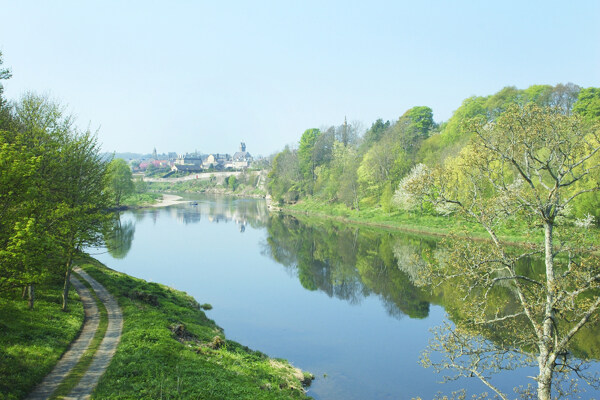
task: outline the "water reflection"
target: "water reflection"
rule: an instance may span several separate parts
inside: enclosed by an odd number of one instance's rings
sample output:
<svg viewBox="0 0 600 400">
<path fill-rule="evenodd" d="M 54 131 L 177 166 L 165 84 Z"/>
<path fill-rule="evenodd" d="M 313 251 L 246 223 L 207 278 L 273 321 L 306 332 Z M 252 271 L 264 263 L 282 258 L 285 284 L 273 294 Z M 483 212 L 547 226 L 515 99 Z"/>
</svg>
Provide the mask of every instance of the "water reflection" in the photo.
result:
<svg viewBox="0 0 600 400">
<path fill-rule="evenodd" d="M 254 228 L 262 228 L 267 224 L 269 212 L 265 201 L 257 201 L 250 199 L 242 199 L 214 196 L 205 196 L 200 200 L 189 200 L 175 207 L 148 209 L 135 214 L 136 221 L 142 221 L 146 218 L 151 218 L 155 223 L 161 213 L 168 213 L 174 219 L 183 225 L 200 223 L 204 218 L 212 223 L 227 223 L 232 222 L 238 225 L 239 231 L 243 233 L 248 225 Z"/>
<path fill-rule="evenodd" d="M 120 215 L 116 213 L 109 228 L 105 230 L 104 235 L 105 245 L 109 254 L 116 259 L 122 259 L 126 257 L 131 248 L 135 232 L 135 223 L 131 221 L 122 222 Z"/>
<path fill-rule="evenodd" d="M 301 221 L 290 215 L 273 215 L 268 220 L 268 236 L 262 252 L 284 266 L 297 278 L 305 289 L 322 291 L 329 296 L 344 300 L 352 304 L 360 304 L 363 299 L 374 294 L 378 296 L 390 316 L 397 318 L 408 317 L 421 319 L 429 316 L 430 304 L 443 305 L 453 322 L 462 321 L 466 312 L 463 294 L 457 287 L 468 287 L 471 283 L 456 280 L 436 282 L 434 286 L 428 285 L 423 276 L 429 259 L 438 264 L 444 263 L 448 255 L 446 248 L 430 238 L 384 231 L 365 227 L 350 226 L 324 221 Z M 596 334 L 599 330 L 597 322 L 580 333 L 579 338 L 573 342 L 573 352 L 577 357 L 598 359 L 600 355 L 600 340 Z M 490 308 L 503 309 L 504 313 L 512 314 L 518 310 L 518 300 L 512 286 L 501 281 L 487 297 Z M 517 267 L 523 276 L 535 277 L 544 272 L 544 263 L 534 259 L 523 259 Z M 508 341 L 507 330 L 481 330 L 489 340 L 498 343 Z"/>
<path fill-rule="evenodd" d="M 399 319 L 406 314 L 412 318 L 426 318 L 429 312 L 429 303 L 426 292 L 414 285 L 415 263 L 421 251 L 435 247 L 433 242 L 422 239 L 396 235 L 357 227 L 345 228 L 334 224 L 322 223 L 315 225 L 304 224 L 292 216 L 276 216 L 269 217 L 267 241 L 264 252 L 283 265 L 293 274 L 297 276 L 303 287 L 309 290 L 320 290 L 329 296 L 345 300 L 353 304 L 359 304 L 365 297 L 374 294 L 380 297 L 389 315 Z"/>
<path fill-rule="evenodd" d="M 477 393 L 486 389 L 461 380 L 446 386 L 435 386 L 442 376 L 418 366 L 419 355 L 430 338 L 430 328 L 441 323 L 445 316 L 456 322 L 464 316 L 464 301 L 455 284 L 444 282 L 434 286 L 424 285 L 425 260 L 443 263 L 448 256 L 444 246 L 430 238 L 324 221 L 269 214 L 264 201 L 202 196 L 188 199 L 196 202 L 166 208 L 139 210 L 127 213 L 116 225 L 130 234 L 120 233 L 114 236 L 113 255 L 127 257 L 122 260 L 103 260 L 107 265 L 136 276 L 167 284 L 186 291 L 198 299 L 215 305 L 210 316 L 224 327 L 229 337 L 273 356 L 286 358 L 321 377 L 314 382 L 310 393 L 322 399 L 377 399 L 422 397 L 433 398 L 438 390 L 449 391 L 464 388 Z M 596 326 L 582 332 L 574 344 L 577 357 L 597 359 L 600 352 L 600 337 Z M 514 299 L 510 287 L 501 286 L 496 301 L 510 308 Z M 506 387 L 529 382 L 522 372 L 504 377 Z M 528 259 L 522 266 L 522 273 L 530 277 L 540 272 L 539 265 Z M 484 331 L 486 340 L 501 342 L 506 331 Z M 136 230 L 136 243 L 130 245 Z"/>
</svg>

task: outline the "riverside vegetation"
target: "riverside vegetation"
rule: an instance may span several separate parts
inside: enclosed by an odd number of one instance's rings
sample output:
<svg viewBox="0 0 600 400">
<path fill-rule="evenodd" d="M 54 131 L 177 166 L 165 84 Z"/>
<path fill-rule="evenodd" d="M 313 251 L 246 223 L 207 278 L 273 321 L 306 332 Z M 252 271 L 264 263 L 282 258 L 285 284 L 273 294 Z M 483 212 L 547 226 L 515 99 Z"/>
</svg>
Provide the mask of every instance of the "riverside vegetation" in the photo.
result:
<svg viewBox="0 0 600 400">
<path fill-rule="evenodd" d="M 80 330 L 83 322 L 83 310 L 77 294 L 70 290 L 70 278 L 74 264 L 86 259 L 83 250 L 92 246 L 110 246 L 125 229 L 115 229 L 115 216 L 110 210 L 119 209 L 132 193 L 135 186 L 128 166 L 120 160 L 107 160 L 101 156 L 96 134 L 89 130 L 80 130 L 61 105 L 44 96 L 27 93 L 14 102 L 7 102 L 0 85 L 0 399 L 22 399 L 51 369 Z M 195 301 L 180 292 L 111 272 L 90 261 L 86 268 L 118 297 L 125 314 L 125 331 L 116 358 L 97 391 L 99 398 L 179 398 L 183 395 L 204 398 L 305 398 L 300 381 L 309 377 L 280 360 L 274 360 L 225 339 L 221 330 L 198 309 Z M 11 71 L 2 67 L 2 56 L 0 52 L 0 80 L 11 78 Z M 155 196 L 134 196 L 136 202 L 149 201 Z M 58 389 L 63 393 L 69 392 L 66 386 Z M 73 379 L 83 375 L 78 370 Z"/>
<path fill-rule="evenodd" d="M 524 90 L 508 87 L 492 96 L 467 98 L 447 123 L 434 124 L 431 108 L 420 106 L 408 110 L 395 123 L 376 121 L 363 137 L 359 137 L 356 125 L 345 124 L 325 130 L 309 129 L 302 135 L 297 149 L 286 148 L 275 156 L 268 186 L 274 201 L 285 208 L 295 203 L 305 203 L 294 207 L 310 211 L 321 201 L 329 206 L 317 206 L 320 210 L 361 221 L 384 219 L 386 223 L 400 227 L 415 223 L 414 229 L 457 231 L 463 239 L 447 240 L 444 245 L 447 256 L 442 258 L 428 257 L 419 279 L 431 287 L 450 281 L 454 282 L 469 310 L 461 322 L 440 327 L 432 344 L 423 354 L 423 364 L 452 379 L 460 377 L 477 377 L 498 397 L 508 399 L 508 394 L 494 385 L 493 374 L 525 367 L 537 367 L 537 373 L 528 387 L 516 388 L 521 397 L 545 399 L 576 394 L 582 381 L 599 390 L 599 377 L 586 374 L 585 363 L 573 356 L 572 344 L 591 323 L 598 321 L 600 305 L 600 260 L 598 256 L 598 231 L 595 223 L 600 213 L 600 89 L 569 84 L 553 86 L 536 85 Z M 515 308 L 491 300 L 496 290 L 510 290 L 518 300 Z M 522 269 L 521 264 L 528 259 L 539 259 L 545 266 L 544 270 L 533 274 Z M 490 333 L 498 329 L 511 334 L 501 342 L 489 341 Z M 506 237 L 517 237 L 525 244 L 517 249 L 507 246 Z M 490 241 L 473 242 L 463 238 L 483 235 Z"/>
</svg>

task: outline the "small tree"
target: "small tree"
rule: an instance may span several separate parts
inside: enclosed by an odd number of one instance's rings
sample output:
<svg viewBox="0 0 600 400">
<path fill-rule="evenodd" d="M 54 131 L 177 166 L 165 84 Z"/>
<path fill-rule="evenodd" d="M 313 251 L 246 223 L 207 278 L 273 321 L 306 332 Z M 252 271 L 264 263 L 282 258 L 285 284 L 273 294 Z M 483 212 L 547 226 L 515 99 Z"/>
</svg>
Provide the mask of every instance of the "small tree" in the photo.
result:
<svg viewBox="0 0 600 400">
<path fill-rule="evenodd" d="M 536 389 L 538 399 L 549 400 L 553 392 L 553 382 L 569 371 L 585 378 L 581 365 L 569 355 L 571 339 L 590 321 L 598 319 L 600 279 L 599 261 L 592 251 L 598 237 L 586 242 L 589 232 L 579 233 L 562 223 L 560 218 L 573 200 L 585 193 L 600 190 L 600 183 L 595 181 L 582 188 L 576 184 L 600 168 L 597 157 L 600 150 L 600 126 L 584 122 L 580 117 L 564 115 L 554 110 L 528 105 L 524 107 L 512 106 L 493 123 L 475 119 L 467 126 L 473 137 L 472 142 L 459 157 L 412 186 L 416 195 L 427 194 L 431 200 L 437 203 L 454 205 L 464 217 L 481 225 L 489 233 L 491 244 L 458 241 L 444 262 L 431 263 L 431 279 L 459 279 L 462 284 L 454 286 L 463 294 L 466 304 L 466 318 L 454 327 L 448 325 L 437 333 L 437 339 L 429 349 L 445 353 L 442 360 L 432 361 L 425 352 L 424 364 L 440 370 L 453 368 L 459 376 L 476 376 L 503 399 L 509 398 L 489 380 L 493 372 L 516 368 L 515 360 L 537 366 Z M 528 227 L 534 235 L 532 244 L 521 252 L 510 249 L 498 238 L 498 228 L 512 218 Z M 510 288 L 519 305 L 517 310 L 490 304 L 488 295 L 500 285 Z M 518 266 L 523 260 L 539 256 L 544 260 L 544 273 L 524 273 Z M 500 328 L 512 336 L 498 344 L 482 339 L 482 332 Z M 557 394 L 565 394 L 562 387 L 556 386 Z M 598 380 L 587 380 L 592 384 L 598 385 Z"/>
<path fill-rule="evenodd" d="M 135 187 L 131 170 L 125 160 L 121 159 L 113 159 L 108 166 L 108 188 L 111 193 L 116 207 L 120 206 L 122 198 L 133 193 L 135 189 Z"/>
</svg>

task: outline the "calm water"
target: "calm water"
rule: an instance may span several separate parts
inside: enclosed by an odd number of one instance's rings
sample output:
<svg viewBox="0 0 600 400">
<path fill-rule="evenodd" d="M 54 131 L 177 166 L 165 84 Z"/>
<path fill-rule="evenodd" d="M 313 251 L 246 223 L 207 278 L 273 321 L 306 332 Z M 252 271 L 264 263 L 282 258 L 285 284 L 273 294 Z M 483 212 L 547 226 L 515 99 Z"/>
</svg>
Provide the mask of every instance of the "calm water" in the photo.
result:
<svg viewBox="0 0 600 400">
<path fill-rule="evenodd" d="M 187 292 L 201 303 L 211 303 L 214 308 L 206 314 L 224 328 L 227 337 L 275 357 L 286 358 L 296 366 L 313 373 L 317 377 L 308 393 L 316 399 L 408 399 L 418 396 L 428 400 L 441 390 L 447 393 L 465 386 L 472 393 L 486 391 L 476 379 L 440 384 L 441 376 L 419 365 L 419 356 L 431 337 L 430 328 L 441 324 L 447 316 L 443 305 L 452 303 L 451 293 L 432 294 L 413 285 L 420 253 L 436 246 L 432 240 L 363 228 L 346 228 L 326 223 L 308 225 L 289 217 L 269 216 L 264 201 L 205 197 L 197 198 L 198 205 L 185 204 L 167 208 L 127 212 L 122 215 L 120 236 L 98 258 L 109 267 L 146 280 L 162 283 Z M 499 385 L 505 387 L 528 383 L 519 373 L 497 379 Z"/>
</svg>

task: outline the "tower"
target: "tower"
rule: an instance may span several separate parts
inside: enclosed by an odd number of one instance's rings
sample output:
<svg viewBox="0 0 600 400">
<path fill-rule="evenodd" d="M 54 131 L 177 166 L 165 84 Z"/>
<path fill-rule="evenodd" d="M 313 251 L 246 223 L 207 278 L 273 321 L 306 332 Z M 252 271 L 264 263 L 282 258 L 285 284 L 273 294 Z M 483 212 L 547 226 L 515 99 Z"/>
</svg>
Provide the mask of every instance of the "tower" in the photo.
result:
<svg viewBox="0 0 600 400">
<path fill-rule="evenodd" d="M 241 142 L 240 145 L 240 152 L 245 152 L 246 150 L 246 146 L 244 142 Z"/>
</svg>

